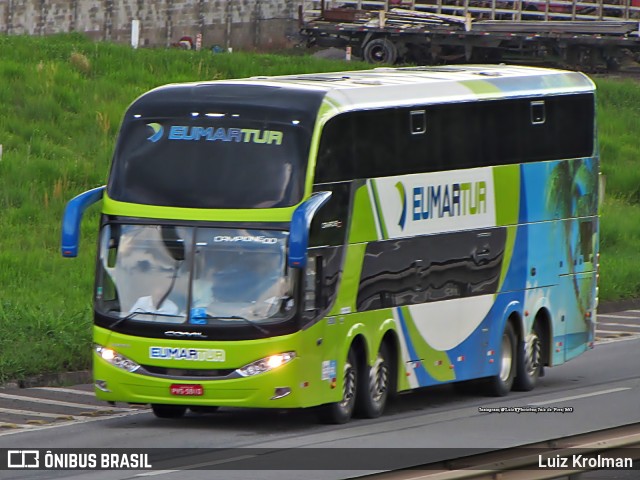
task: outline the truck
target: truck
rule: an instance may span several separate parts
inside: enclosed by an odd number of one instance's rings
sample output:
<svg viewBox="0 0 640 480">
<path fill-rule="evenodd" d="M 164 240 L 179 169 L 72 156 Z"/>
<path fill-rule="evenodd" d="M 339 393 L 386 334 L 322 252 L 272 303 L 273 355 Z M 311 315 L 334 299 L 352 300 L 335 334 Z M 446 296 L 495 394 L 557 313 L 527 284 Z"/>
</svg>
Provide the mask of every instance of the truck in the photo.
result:
<svg viewBox="0 0 640 480">
<path fill-rule="evenodd" d="M 317 2 L 305 2 L 298 10 L 300 33 L 307 47 L 343 47 L 346 53 L 375 64 L 411 63 L 425 65 L 438 65 L 454 63 L 483 63 L 522 62 L 530 64 L 546 64 L 591 72 L 615 71 L 628 60 L 635 61 L 640 55 L 640 0 L 389 0 L 379 1 L 345 0 L 339 2 L 321 0 Z"/>
</svg>

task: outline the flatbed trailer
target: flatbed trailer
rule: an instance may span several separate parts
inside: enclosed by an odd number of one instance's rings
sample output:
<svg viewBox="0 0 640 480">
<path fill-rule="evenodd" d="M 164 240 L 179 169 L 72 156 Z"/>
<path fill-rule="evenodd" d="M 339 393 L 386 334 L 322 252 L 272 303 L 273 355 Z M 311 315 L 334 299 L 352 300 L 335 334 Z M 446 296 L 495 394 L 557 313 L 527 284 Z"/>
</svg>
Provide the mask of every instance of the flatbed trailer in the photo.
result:
<svg viewBox="0 0 640 480">
<path fill-rule="evenodd" d="M 541 62 L 590 71 L 617 69 L 625 57 L 640 55 L 640 38 L 639 33 L 640 7 L 631 3 L 639 0 L 619 0 L 624 3 L 596 3 L 538 0 L 526 2 L 520 0 L 460 1 L 434 0 L 430 3 L 409 2 L 395 8 L 388 0 L 383 2 L 349 1 L 328 3 L 320 1 L 317 9 L 300 10 L 300 31 L 308 46 L 351 48 L 352 54 L 371 63 L 391 64 L 398 63 L 443 64 L 449 63 L 514 61 Z"/>
</svg>

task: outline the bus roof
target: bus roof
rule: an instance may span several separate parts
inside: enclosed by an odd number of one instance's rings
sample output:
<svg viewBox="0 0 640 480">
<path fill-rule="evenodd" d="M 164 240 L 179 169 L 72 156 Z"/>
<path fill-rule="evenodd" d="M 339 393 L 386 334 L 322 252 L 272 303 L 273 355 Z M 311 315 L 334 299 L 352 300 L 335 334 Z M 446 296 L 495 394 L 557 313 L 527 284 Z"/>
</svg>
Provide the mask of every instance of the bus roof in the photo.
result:
<svg viewBox="0 0 640 480">
<path fill-rule="evenodd" d="M 594 92 L 596 87 L 589 77 L 579 72 L 536 67 L 497 65 L 462 65 L 458 66 L 377 68 L 371 70 L 267 77 L 252 77 L 250 81 L 284 85 L 311 86 L 325 90 L 327 98 L 337 103 L 338 108 L 347 110 L 401 105 L 432 104 L 467 101 Z"/>
<path fill-rule="evenodd" d="M 172 84 L 157 88 L 141 96 L 132 106 L 145 110 L 158 108 L 166 112 L 169 105 L 181 110 L 197 107 L 243 105 L 260 108 L 265 107 L 313 114 L 323 97 L 335 108 L 334 112 L 390 107 L 529 97 L 593 92 L 596 86 L 586 75 L 576 72 L 536 67 L 497 65 L 461 65 L 459 66 L 376 68 L 370 70 L 276 76 L 259 76 L 251 78 Z"/>
</svg>

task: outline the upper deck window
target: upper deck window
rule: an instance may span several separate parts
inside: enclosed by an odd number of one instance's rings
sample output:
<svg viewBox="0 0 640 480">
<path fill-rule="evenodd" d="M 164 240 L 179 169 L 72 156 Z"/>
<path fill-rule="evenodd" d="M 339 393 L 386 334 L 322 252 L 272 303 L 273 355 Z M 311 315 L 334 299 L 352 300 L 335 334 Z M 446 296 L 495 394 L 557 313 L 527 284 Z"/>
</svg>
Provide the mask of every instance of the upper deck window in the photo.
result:
<svg viewBox="0 0 640 480">
<path fill-rule="evenodd" d="M 192 208 L 264 208 L 285 207 L 297 204 L 303 195 L 311 127 L 296 119 L 280 119 L 261 112 L 260 121 L 251 115 L 217 111 L 213 112 L 192 112 L 188 115 L 164 118 L 133 115 L 123 123 L 109 181 L 108 191 L 111 198 L 124 202 Z"/>
</svg>

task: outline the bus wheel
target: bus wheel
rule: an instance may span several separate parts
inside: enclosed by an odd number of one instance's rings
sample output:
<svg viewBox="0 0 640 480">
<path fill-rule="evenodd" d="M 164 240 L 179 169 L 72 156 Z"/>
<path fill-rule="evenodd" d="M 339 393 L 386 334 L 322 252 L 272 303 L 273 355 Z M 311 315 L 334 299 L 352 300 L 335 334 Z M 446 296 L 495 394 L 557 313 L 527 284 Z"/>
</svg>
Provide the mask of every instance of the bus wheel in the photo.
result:
<svg viewBox="0 0 640 480">
<path fill-rule="evenodd" d="M 151 405 L 154 415 L 159 418 L 178 418 L 182 417 L 185 413 L 187 408 L 186 406 L 174 405 L 153 404 Z"/>
<path fill-rule="evenodd" d="M 518 348 L 516 375 L 513 386 L 514 390 L 523 391 L 529 391 L 534 388 L 541 373 L 542 367 L 542 336 L 538 322 L 536 322 L 525 340 L 523 348 Z"/>
<path fill-rule="evenodd" d="M 390 382 L 391 376 L 390 357 L 389 350 L 386 343 L 382 343 L 378 352 L 374 365 L 368 368 L 368 375 L 363 372 L 359 380 L 356 410 L 359 415 L 366 418 L 376 418 L 383 414 L 390 391 Z"/>
<path fill-rule="evenodd" d="M 385 38 L 377 38 L 368 42 L 364 47 L 363 54 L 364 59 L 369 63 L 378 64 L 382 63 L 387 64 L 394 64 L 398 57 L 398 50 L 395 44 L 391 41 Z"/>
<path fill-rule="evenodd" d="M 508 322 L 503 333 L 500 351 L 500 367 L 499 374 L 489 379 L 487 386 L 487 393 L 492 396 L 504 396 L 508 394 L 513 385 L 516 367 L 515 368 L 517 350 L 516 345 L 517 339 L 512 324 Z"/>
<path fill-rule="evenodd" d="M 335 424 L 343 424 L 347 422 L 351 419 L 354 409 L 356 401 L 356 391 L 358 383 L 358 373 L 357 360 L 354 351 L 350 350 L 343 372 L 343 396 L 341 401 L 321 406 L 319 412 L 319 418 L 322 423 Z"/>
</svg>

